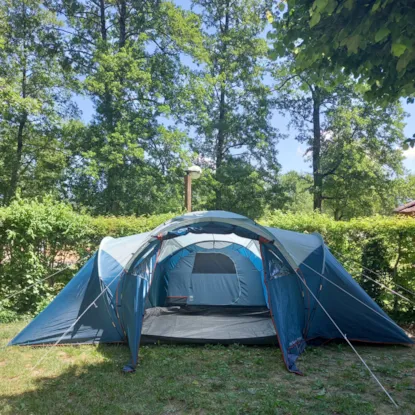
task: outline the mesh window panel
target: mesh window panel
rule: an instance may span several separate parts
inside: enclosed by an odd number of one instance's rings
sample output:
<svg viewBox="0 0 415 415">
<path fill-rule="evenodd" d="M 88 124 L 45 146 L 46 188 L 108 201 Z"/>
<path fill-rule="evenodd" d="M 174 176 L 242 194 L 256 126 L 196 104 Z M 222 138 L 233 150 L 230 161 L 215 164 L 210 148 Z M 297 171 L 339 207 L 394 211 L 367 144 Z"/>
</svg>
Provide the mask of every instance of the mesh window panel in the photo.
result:
<svg viewBox="0 0 415 415">
<path fill-rule="evenodd" d="M 219 253 L 197 253 L 195 259 L 192 272 L 194 274 L 236 274 L 236 271 L 234 263 L 229 257 L 223 254 Z"/>
</svg>

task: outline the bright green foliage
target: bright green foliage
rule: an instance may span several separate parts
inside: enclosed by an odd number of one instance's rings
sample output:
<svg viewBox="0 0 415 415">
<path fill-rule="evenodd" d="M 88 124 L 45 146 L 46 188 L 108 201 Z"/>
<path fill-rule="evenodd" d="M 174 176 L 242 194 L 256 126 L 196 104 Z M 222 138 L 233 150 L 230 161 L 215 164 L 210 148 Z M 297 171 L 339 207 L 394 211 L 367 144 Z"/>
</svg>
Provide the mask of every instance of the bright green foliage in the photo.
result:
<svg viewBox="0 0 415 415">
<path fill-rule="evenodd" d="M 188 137 L 176 125 L 182 114 L 180 92 L 182 88 L 182 54 L 193 50 L 195 56 L 199 56 L 201 38 L 198 19 L 193 13 L 185 12 L 168 1 L 154 2 L 138 2 L 127 0 L 120 0 L 114 3 L 104 0 L 100 3 L 92 2 L 62 2 L 61 7 L 70 24 L 72 31 L 67 40 L 73 53 L 73 64 L 85 78 L 80 90 L 93 100 L 96 111 L 90 124 L 83 128 L 78 126 L 75 137 L 72 143 L 71 180 L 68 184 L 68 192 L 76 202 L 88 206 L 93 213 L 122 214 L 138 214 L 179 209 L 182 204 L 182 186 L 183 168 L 189 163 L 186 148 Z"/>
<path fill-rule="evenodd" d="M 192 147 L 206 162 L 204 167 L 212 169 L 212 176 L 215 180 L 213 206 L 220 209 L 235 205 L 236 198 L 237 210 L 247 213 L 255 211 L 260 214 L 267 191 L 270 199 L 278 182 L 276 177 L 279 167 L 276 158 L 277 131 L 271 124 L 271 104 L 269 88 L 263 83 L 266 72 L 265 60 L 268 48 L 266 41 L 260 36 L 266 25 L 266 11 L 270 9 L 271 2 L 264 0 L 235 1 L 225 0 L 198 0 L 193 2 L 195 9 L 200 10 L 204 40 L 203 45 L 207 58 L 198 62 L 199 66 L 192 70 L 186 92 L 189 115 L 185 122 L 194 129 L 195 138 Z"/>
<path fill-rule="evenodd" d="M 334 71 L 344 68 L 347 73 L 352 73 L 361 81 L 370 85 L 367 95 L 371 97 L 379 97 L 389 102 L 401 97 L 411 97 L 415 92 L 415 45 L 413 41 L 415 37 L 415 11 L 412 0 L 375 0 L 367 2 L 352 0 L 343 1 L 337 0 L 287 0 L 288 12 L 273 24 L 276 31 L 283 34 L 281 44 L 277 46 L 280 53 L 296 53 L 296 63 L 300 69 L 321 68 L 329 68 Z"/>
<path fill-rule="evenodd" d="M 301 174 L 295 171 L 289 171 L 281 176 L 280 182 L 284 193 L 285 200 L 282 211 L 287 211 L 295 213 L 309 213 L 313 211 L 313 197 L 311 192 L 312 184 L 312 177 L 308 174 Z"/>
<path fill-rule="evenodd" d="M 276 67 L 275 76 L 279 83 L 277 101 L 280 111 L 289 114 L 291 126 L 295 127 L 296 139 L 305 145 L 306 158 L 311 162 L 313 183 L 311 187 L 314 198 L 314 209 L 331 210 L 337 219 L 346 219 L 356 216 L 369 215 L 377 212 L 387 213 L 394 209 L 396 200 L 391 193 L 396 177 L 403 174 L 401 145 L 405 139 L 403 134 L 404 114 L 399 104 L 388 104 L 385 108 L 363 99 L 363 88 L 358 86 L 348 77 L 341 74 L 335 76 L 325 70 L 297 72 L 293 62 L 289 60 Z"/>
<path fill-rule="evenodd" d="M 24 2 L 17 0 L 4 0 L 0 6 L 0 13 L 2 24 L 0 36 L 3 40 L 0 49 L 0 204 L 8 203 L 15 195 L 18 190 L 25 196 L 33 196 L 54 190 L 61 179 L 67 162 L 68 153 L 63 135 L 63 126 L 69 117 L 74 118 L 77 114 L 69 103 L 68 72 L 63 64 L 62 39 L 59 31 L 62 24 L 53 12 L 48 11 L 39 0 L 28 0 Z"/>
<path fill-rule="evenodd" d="M 63 267 L 69 262 L 76 260 L 90 254 L 93 241 L 93 231 L 91 227 L 89 218 L 75 213 L 69 205 L 57 202 L 50 198 L 46 198 L 43 202 L 15 200 L 8 207 L 0 209 L 0 298 L 2 299 L 25 288 L 29 285 Z M 20 312 L 35 311 L 41 302 L 48 302 L 68 281 L 79 265 L 49 279 L 45 283 L 37 285 L 1 304 L 0 307 L 7 306 Z"/>
</svg>

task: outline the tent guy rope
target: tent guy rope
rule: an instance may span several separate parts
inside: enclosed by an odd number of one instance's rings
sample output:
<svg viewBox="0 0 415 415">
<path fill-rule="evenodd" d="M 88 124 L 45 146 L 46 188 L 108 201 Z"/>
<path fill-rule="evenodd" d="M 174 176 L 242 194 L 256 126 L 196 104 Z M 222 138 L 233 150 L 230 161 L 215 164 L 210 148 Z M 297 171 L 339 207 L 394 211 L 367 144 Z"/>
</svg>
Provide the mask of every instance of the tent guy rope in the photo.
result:
<svg viewBox="0 0 415 415">
<path fill-rule="evenodd" d="M 90 304 L 83 312 L 72 324 L 62 335 L 52 346 L 48 348 L 47 352 L 42 356 L 32 368 L 32 371 L 48 356 L 55 346 L 57 346 L 62 340 L 70 331 L 80 320 L 88 311 L 103 294 L 108 290 L 111 285 L 117 278 L 119 276 L 126 270 L 122 269 L 109 283 L 101 292 Z"/>
<path fill-rule="evenodd" d="M 377 314 L 385 320 L 393 324 L 400 329 L 402 328 L 399 325 L 389 318 L 383 315 L 373 308 L 366 304 L 362 301 L 337 284 L 330 280 L 322 274 L 317 271 L 311 267 L 304 263 L 302 265 L 306 266 L 308 268 L 318 275 L 320 276 L 331 284 L 335 286 L 343 292 L 345 293 L 372 311 Z"/>
<path fill-rule="evenodd" d="M 362 265 L 362 264 L 355 260 L 351 258 L 346 257 L 345 255 L 329 247 L 330 251 L 334 252 L 339 256 L 346 260 L 346 261 L 350 261 L 356 264 L 356 266 L 359 266 L 366 271 L 378 276 L 383 277 L 382 274 L 381 274 Z M 412 301 L 410 300 L 386 286 L 372 279 L 364 274 L 362 274 L 362 276 L 382 286 L 390 291 L 395 294 L 402 297 L 402 298 L 407 300 L 408 301 Z M 415 296 L 415 292 L 408 289 L 394 282 L 393 283 L 394 285 L 411 294 Z"/>
<path fill-rule="evenodd" d="M 305 279 L 301 278 L 297 271 L 298 270 L 294 270 L 297 276 L 307 289 L 333 324 L 358 357 L 363 364 L 369 372 L 373 378 L 378 384 L 386 395 L 396 408 L 398 408 L 398 406 L 392 397 L 379 380 L 369 367 L 365 361 L 357 351 L 352 344 L 345 334 L 340 328 L 324 307 L 319 300 L 306 283 Z"/>
<path fill-rule="evenodd" d="M 88 258 L 88 256 L 86 256 L 78 260 L 72 264 L 70 264 L 64 268 L 61 269 L 49 275 L 48 276 L 38 280 L 19 291 L 12 294 L 6 297 L 0 301 L 0 305 L 7 300 L 21 293 L 38 284 L 51 278 L 68 269 L 74 265 Z"/>
</svg>

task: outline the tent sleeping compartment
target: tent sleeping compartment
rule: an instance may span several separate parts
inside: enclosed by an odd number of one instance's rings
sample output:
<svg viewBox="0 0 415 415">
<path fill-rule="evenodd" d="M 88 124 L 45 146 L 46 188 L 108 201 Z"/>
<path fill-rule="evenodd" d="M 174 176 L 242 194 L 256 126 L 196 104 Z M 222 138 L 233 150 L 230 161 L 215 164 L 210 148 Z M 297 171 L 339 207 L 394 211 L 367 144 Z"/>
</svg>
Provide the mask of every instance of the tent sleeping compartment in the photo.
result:
<svg viewBox="0 0 415 415">
<path fill-rule="evenodd" d="M 343 338 L 333 321 L 337 324 L 350 340 L 369 342 L 409 345 L 413 343 L 406 335 L 361 288 L 334 257 L 318 234 L 304 234 L 262 226 L 247 218 L 230 212 L 211 211 L 189 213 L 166 222 L 150 232 L 116 239 L 107 236 L 101 243 L 99 249 L 47 308 L 43 311 L 11 341 L 9 345 L 38 345 L 62 343 L 98 343 L 127 342 L 131 352 L 131 360 L 124 370 L 133 371 L 137 364 L 140 343 L 157 341 L 206 343 L 279 344 L 286 367 L 290 372 L 301 373 L 296 366 L 296 360 L 308 343 Z"/>
</svg>

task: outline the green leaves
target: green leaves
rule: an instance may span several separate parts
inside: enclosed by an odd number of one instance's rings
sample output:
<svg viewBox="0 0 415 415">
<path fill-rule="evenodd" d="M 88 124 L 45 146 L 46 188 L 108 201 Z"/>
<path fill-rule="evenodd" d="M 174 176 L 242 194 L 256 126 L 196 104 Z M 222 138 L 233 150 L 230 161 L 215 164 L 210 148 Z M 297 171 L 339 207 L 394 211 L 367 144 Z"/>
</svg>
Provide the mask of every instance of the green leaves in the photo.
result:
<svg viewBox="0 0 415 415">
<path fill-rule="evenodd" d="M 413 41 L 415 37 L 415 9 L 409 6 L 410 0 L 398 0 L 390 1 L 376 0 L 365 6 L 354 0 L 337 1 L 333 0 L 320 0 L 316 1 L 296 0 L 291 4 L 289 15 L 284 15 L 276 27 L 280 40 L 284 38 L 287 44 L 301 44 L 296 61 L 298 70 L 313 68 L 329 68 L 333 72 L 343 70 L 354 75 L 363 84 L 368 84 L 372 86 L 365 95 L 369 99 L 379 98 L 391 102 L 402 97 L 408 97 L 414 95 L 413 76 L 415 69 L 415 45 Z M 384 71 L 379 71 L 380 66 Z"/>
<path fill-rule="evenodd" d="M 375 42 L 379 42 L 383 40 L 385 38 L 391 33 L 389 29 L 386 27 L 382 27 L 376 32 L 375 37 Z"/>
<path fill-rule="evenodd" d="M 310 28 L 312 28 L 318 24 L 320 22 L 321 16 L 319 12 L 314 12 L 311 17 L 310 24 L 309 22 Z"/>
<path fill-rule="evenodd" d="M 361 36 L 359 35 L 355 35 L 346 39 L 344 43 L 345 43 L 346 46 L 349 53 L 357 53 L 358 50 L 361 42 Z"/>
<path fill-rule="evenodd" d="M 399 57 L 406 51 L 407 47 L 405 44 L 399 43 L 393 43 L 391 47 L 391 52 L 394 56 Z"/>
</svg>

